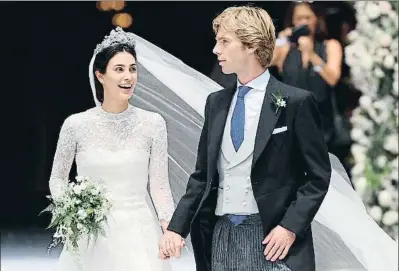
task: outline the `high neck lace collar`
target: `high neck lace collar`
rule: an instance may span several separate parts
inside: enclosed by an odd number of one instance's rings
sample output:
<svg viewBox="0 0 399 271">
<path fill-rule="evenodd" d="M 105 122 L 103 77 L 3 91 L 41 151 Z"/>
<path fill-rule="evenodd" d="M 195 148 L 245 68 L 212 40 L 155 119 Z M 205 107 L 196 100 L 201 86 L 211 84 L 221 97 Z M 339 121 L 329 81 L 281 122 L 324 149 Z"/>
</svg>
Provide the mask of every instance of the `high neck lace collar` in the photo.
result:
<svg viewBox="0 0 399 271">
<path fill-rule="evenodd" d="M 133 106 L 129 104 L 126 110 L 123 111 L 119 113 L 108 112 L 103 109 L 102 106 L 97 106 L 96 108 L 96 112 L 102 117 L 112 120 L 121 120 L 131 116 L 134 111 L 134 107 Z"/>
</svg>

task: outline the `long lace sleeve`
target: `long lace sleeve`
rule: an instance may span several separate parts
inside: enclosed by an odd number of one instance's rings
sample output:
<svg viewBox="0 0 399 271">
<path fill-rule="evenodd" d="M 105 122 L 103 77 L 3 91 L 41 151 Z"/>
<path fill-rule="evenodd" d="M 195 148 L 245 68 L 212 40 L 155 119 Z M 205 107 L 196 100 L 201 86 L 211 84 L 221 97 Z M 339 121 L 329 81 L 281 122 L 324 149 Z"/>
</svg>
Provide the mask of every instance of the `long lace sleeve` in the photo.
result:
<svg viewBox="0 0 399 271">
<path fill-rule="evenodd" d="M 158 215 L 159 221 L 170 221 L 174 210 L 174 204 L 169 181 L 168 174 L 167 132 L 165 120 L 161 116 L 157 114 L 155 127 L 152 141 L 149 165 L 149 172 L 150 192 Z"/>
<path fill-rule="evenodd" d="M 66 186 L 68 182 L 69 174 L 72 165 L 76 150 L 76 142 L 74 129 L 72 121 L 72 116 L 69 116 L 64 122 L 61 128 L 54 158 L 53 163 L 49 184 L 50 192 L 53 198 L 56 198 L 62 195 L 63 190 Z"/>
</svg>

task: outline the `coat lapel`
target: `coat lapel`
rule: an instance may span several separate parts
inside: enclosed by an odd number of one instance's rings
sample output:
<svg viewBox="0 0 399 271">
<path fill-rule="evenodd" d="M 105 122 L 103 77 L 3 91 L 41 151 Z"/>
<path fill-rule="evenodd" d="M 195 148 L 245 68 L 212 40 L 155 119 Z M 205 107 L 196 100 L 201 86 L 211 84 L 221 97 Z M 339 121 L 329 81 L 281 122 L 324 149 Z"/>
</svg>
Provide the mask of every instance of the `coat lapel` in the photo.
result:
<svg viewBox="0 0 399 271">
<path fill-rule="evenodd" d="M 232 141 L 230 136 L 229 135 L 229 140 L 231 143 L 231 149 L 233 153 L 232 158 L 233 156 L 233 159 L 229 159 L 230 163 L 227 167 L 227 169 L 231 169 L 231 168 L 236 166 L 244 161 L 252 154 L 253 154 L 255 138 L 257 130 L 257 125 L 259 122 L 259 116 L 260 114 L 258 113 L 253 122 L 253 123 L 250 128 L 247 132 L 245 136 L 245 138 L 242 144 L 237 152 L 235 152 Z"/>
<path fill-rule="evenodd" d="M 231 130 L 231 118 L 229 118 L 229 113 L 226 118 L 226 122 L 223 133 L 222 137 L 221 146 L 221 150 L 224 155 L 224 156 L 228 161 L 230 163 L 234 160 L 237 155 L 237 152 L 235 151 L 230 132 Z"/>
<path fill-rule="evenodd" d="M 285 95 L 283 88 L 279 89 L 278 82 L 273 76 L 270 76 L 269 82 L 266 89 L 266 96 L 264 99 L 260 115 L 258 127 L 255 139 L 254 152 L 253 157 L 252 168 L 255 164 L 268 143 L 281 112 L 285 108 L 280 108 L 276 114 L 276 109 L 271 97 L 273 93 L 275 93 L 280 90 Z"/>
<path fill-rule="evenodd" d="M 212 176 L 216 167 L 218 155 L 220 154 L 222 138 L 226 123 L 227 116 L 229 111 L 232 99 L 236 88 L 236 84 L 226 89 L 220 93 L 220 98 L 213 102 L 215 107 L 213 112 L 210 116 L 210 128 L 208 140 L 209 140 L 208 149 L 208 166 L 209 172 Z"/>
</svg>

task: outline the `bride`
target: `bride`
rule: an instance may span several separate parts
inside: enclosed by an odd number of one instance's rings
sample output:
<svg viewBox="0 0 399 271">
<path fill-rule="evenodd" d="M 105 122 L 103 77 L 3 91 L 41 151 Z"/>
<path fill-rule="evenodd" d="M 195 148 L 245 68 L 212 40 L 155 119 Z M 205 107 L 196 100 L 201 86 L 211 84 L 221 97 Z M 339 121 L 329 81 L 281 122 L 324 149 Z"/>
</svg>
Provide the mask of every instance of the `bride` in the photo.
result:
<svg viewBox="0 0 399 271">
<path fill-rule="evenodd" d="M 129 271 L 133 270 L 152 271 L 170 271 L 170 263 L 158 260 L 158 240 L 162 233 L 161 228 L 166 228 L 174 210 L 174 204 L 168 178 L 167 132 L 165 121 L 161 115 L 131 106 L 129 102 L 137 82 L 137 58 L 133 34 L 125 33 L 119 29 L 114 31 L 97 46 L 91 65 L 91 72 L 94 82 L 95 98 L 99 105 L 84 112 L 72 115 L 66 119 L 61 128 L 50 179 L 50 190 L 53 197 L 61 196 L 67 181 L 72 162 L 76 159 L 78 174 L 100 180 L 109 190 L 113 207 L 109 215 L 105 237 L 100 237 L 88 248 L 82 243 L 79 251 L 83 270 L 92 271 Z M 73 271 L 78 269 L 73 255 L 64 249 L 59 260 L 57 270 Z M 147 183 L 149 183 L 151 199 L 147 196 Z M 151 198 L 155 209 L 152 208 Z"/>
<path fill-rule="evenodd" d="M 174 205 L 184 194 L 188 178 L 194 169 L 197 147 L 203 120 L 203 112 L 206 99 L 209 94 L 222 88 L 210 79 L 186 65 L 180 60 L 131 32 L 127 34 L 117 27 L 96 49 L 89 68 L 89 76 L 94 99 L 97 106 L 85 112 L 70 116 L 62 126 L 50 181 L 51 194 L 59 195 L 67 180 L 72 160 L 76 159 L 78 174 L 102 179 L 113 194 L 114 208 L 109 215 L 109 225 L 106 238 L 100 237 L 95 244 L 81 249 L 85 271 L 119 271 L 126 270 L 155 271 L 196 271 L 189 236 L 186 241 L 187 247 L 180 258 L 166 261 L 158 260 L 158 239 L 162 233 L 158 221 L 165 227 L 174 210 Z M 369 216 L 361 200 L 350 184 L 348 176 L 336 157 L 331 155 L 332 175 L 329 191 L 312 224 L 316 258 L 316 270 L 325 271 L 336 270 L 389 271 L 398 270 L 398 246 Z M 58 262 L 57 271 L 74 271 L 78 270 L 71 255 L 64 249 Z M 150 185 L 149 194 L 146 189 L 147 181 Z M 134 96 L 128 101 L 134 88 Z M 166 140 L 166 120 L 168 135 Z M 169 165 L 170 187 L 168 180 Z M 140 74 L 137 81 L 137 69 Z"/>
</svg>

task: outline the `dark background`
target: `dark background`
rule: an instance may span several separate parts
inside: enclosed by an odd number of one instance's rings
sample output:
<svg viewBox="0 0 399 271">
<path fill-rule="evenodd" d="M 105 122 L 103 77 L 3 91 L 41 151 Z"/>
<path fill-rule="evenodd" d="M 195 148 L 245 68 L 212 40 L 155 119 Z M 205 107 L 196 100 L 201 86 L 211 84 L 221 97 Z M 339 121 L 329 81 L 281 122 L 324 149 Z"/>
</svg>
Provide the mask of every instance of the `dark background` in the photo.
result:
<svg viewBox="0 0 399 271">
<path fill-rule="evenodd" d="M 0 86 L 2 93 L 3 122 L 2 129 L 3 155 L 1 186 L 1 205 L 0 228 L 14 228 L 46 225 L 48 221 L 46 217 L 38 217 L 39 211 L 45 207 L 48 190 L 48 181 L 59 130 L 64 119 L 70 114 L 86 110 L 94 105 L 88 79 L 88 65 L 95 47 L 112 28 L 112 17 L 115 12 L 101 12 L 96 7 L 96 2 L 0 2 L 0 23 L 1 77 Z M 214 36 L 211 25 L 213 18 L 226 7 L 249 2 L 138 2 L 128 2 L 123 11 L 132 14 L 133 24 L 127 30 L 135 33 L 160 47 L 206 75 L 210 74 L 216 59 L 212 52 L 214 44 Z M 289 2 L 255 2 L 256 5 L 264 7 L 274 19 L 277 31 L 281 31 L 285 10 Z M 330 2 L 329 30 L 332 36 L 339 37 L 341 17 L 349 16 L 341 10 L 345 4 L 341 2 Z"/>
</svg>

